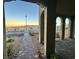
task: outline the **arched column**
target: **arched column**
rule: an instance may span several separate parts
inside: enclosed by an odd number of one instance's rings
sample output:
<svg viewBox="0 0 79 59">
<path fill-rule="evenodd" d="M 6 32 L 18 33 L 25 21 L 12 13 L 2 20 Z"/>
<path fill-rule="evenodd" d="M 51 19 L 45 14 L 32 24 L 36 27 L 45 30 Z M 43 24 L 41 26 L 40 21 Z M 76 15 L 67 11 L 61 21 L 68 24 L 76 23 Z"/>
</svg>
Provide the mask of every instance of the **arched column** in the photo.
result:
<svg viewBox="0 0 79 59">
<path fill-rule="evenodd" d="M 70 33 L 70 38 L 72 38 L 73 40 L 75 33 L 75 17 L 74 16 L 70 18 L 71 22 Z"/>
<path fill-rule="evenodd" d="M 65 17 L 62 17 L 62 41 L 64 39 L 65 35 Z"/>
<path fill-rule="evenodd" d="M 8 59 L 7 55 L 6 54 L 7 50 L 6 52 L 6 33 L 5 20 L 5 10 L 4 6 L 5 2 L 3 0 L 3 59 Z"/>
<path fill-rule="evenodd" d="M 41 22 L 40 26 L 41 30 L 40 28 L 41 34 L 40 40 L 41 39 L 40 43 L 44 44 L 44 10 L 41 15 L 40 24 Z"/>
<path fill-rule="evenodd" d="M 49 4 L 49 6 L 47 6 L 47 19 L 45 19 L 45 21 L 44 21 L 45 23 L 44 23 L 45 28 L 44 29 L 45 31 L 44 31 L 44 36 L 45 38 L 44 38 L 44 49 L 45 49 L 45 52 L 44 52 L 47 58 L 50 59 L 51 55 L 54 55 L 55 54 L 55 32 L 56 32 L 56 0 L 53 0 L 49 2 L 53 2 Z M 53 5 L 52 4 L 53 4 Z M 51 5 L 52 5 L 52 6 Z"/>
<path fill-rule="evenodd" d="M 42 8 L 40 5 L 40 13 L 38 14 L 40 14 L 39 18 L 40 16 L 39 21 L 40 31 L 40 35 L 39 38 L 40 36 L 39 42 L 42 44 L 44 44 L 44 24 L 45 16 L 44 18 L 45 14 L 44 5 Z"/>
</svg>

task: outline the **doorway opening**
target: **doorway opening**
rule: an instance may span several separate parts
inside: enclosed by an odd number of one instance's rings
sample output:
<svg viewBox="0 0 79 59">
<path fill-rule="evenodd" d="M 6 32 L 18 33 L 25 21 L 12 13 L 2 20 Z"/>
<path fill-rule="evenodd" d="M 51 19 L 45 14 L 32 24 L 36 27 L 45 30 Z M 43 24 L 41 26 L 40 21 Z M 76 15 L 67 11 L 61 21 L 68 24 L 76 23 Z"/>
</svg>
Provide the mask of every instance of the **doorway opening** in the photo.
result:
<svg viewBox="0 0 79 59">
<path fill-rule="evenodd" d="M 10 1 L 12 2 L 7 2 L 4 4 L 5 8 L 4 6 L 5 10 L 5 19 L 6 33 L 6 55 L 8 59 L 15 59 L 13 58 L 18 59 L 27 59 L 25 58 L 31 59 L 35 59 L 37 56 L 36 57 L 37 49 L 41 48 L 37 45 L 39 45 L 39 30 L 40 32 L 39 23 L 39 5 L 37 5 L 33 3 L 21 1 Z"/>
<path fill-rule="evenodd" d="M 71 24 L 70 20 L 71 19 L 67 18 L 65 20 L 65 38 L 69 38 L 70 36 L 70 30 L 71 26 L 70 28 Z"/>
<path fill-rule="evenodd" d="M 61 17 L 57 17 L 56 20 L 56 40 L 60 40 L 62 37 L 62 21 Z"/>
</svg>

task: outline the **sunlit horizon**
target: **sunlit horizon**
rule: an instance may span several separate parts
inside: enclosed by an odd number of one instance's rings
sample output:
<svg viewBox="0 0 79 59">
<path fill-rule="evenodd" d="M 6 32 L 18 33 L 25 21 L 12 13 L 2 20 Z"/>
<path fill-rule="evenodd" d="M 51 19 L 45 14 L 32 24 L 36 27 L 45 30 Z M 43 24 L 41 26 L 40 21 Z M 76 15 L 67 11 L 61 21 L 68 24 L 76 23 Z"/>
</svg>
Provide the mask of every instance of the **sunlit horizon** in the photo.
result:
<svg viewBox="0 0 79 59">
<path fill-rule="evenodd" d="M 6 25 L 7 29 L 9 27 L 15 27 L 19 26 L 17 27 L 22 26 L 27 26 L 25 25 L 29 26 L 34 25 L 39 25 L 37 24 L 29 24 L 19 23 L 9 22 L 11 23 L 7 23 Z M 13 24 L 14 24 L 14 25 L 13 26 Z"/>
<path fill-rule="evenodd" d="M 38 22 L 33 23 L 35 22 L 28 23 L 24 22 L 10 21 L 6 21 L 6 25 L 5 23 L 6 27 L 12 27 L 21 26 L 32 25 L 39 25 Z"/>
</svg>

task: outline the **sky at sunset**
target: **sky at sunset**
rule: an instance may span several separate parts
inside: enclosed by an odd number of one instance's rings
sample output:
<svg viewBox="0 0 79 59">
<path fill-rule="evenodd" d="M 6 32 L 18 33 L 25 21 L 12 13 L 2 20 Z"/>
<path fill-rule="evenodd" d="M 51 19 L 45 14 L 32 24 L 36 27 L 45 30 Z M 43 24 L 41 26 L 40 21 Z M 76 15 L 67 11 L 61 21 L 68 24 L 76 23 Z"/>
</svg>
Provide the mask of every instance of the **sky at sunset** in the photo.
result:
<svg viewBox="0 0 79 59">
<path fill-rule="evenodd" d="M 26 18 L 27 20 L 27 24 L 30 25 L 38 25 L 39 23 L 39 6 L 33 3 L 26 2 L 22 1 L 13 1 L 11 2 L 6 2 L 5 5 L 5 14 L 6 24 L 7 28 L 9 26 L 21 26 L 26 25 Z M 25 17 L 26 16 L 28 17 Z"/>
<path fill-rule="evenodd" d="M 7 27 L 16 26 L 22 26 L 26 25 L 26 22 L 28 26 L 29 25 L 38 25 L 39 23 L 39 6 L 36 4 L 23 1 L 17 1 L 19 0 L 15 1 L 7 2 L 5 4 L 5 13 L 6 25 Z M 56 20 L 57 25 L 61 25 L 61 18 L 59 17 L 56 18 L 57 22 Z M 67 17 L 66 20 L 67 18 L 66 24 L 70 23 L 69 22 Z M 27 16 L 27 17 L 26 18 L 26 16 Z M 27 19 L 27 22 L 26 21 Z"/>
</svg>

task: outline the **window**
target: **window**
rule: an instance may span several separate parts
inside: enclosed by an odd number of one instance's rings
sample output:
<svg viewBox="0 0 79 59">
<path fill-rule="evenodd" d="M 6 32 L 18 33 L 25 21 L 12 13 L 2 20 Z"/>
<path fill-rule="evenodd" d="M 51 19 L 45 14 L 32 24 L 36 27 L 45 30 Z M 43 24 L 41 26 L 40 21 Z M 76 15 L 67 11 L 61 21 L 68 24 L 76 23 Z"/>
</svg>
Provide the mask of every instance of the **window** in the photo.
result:
<svg viewBox="0 0 79 59">
<path fill-rule="evenodd" d="M 62 28 L 61 21 L 62 21 L 61 17 L 57 17 L 56 20 L 56 38 L 57 40 L 61 39 L 62 35 Z"/>
<path fill-rule="evenodd" d="M 69 38 L 70 36 L 70 27 L 71 23 L 69 18 L 66 18 L 65 21 L 65 38 Z"/>
</svg>

